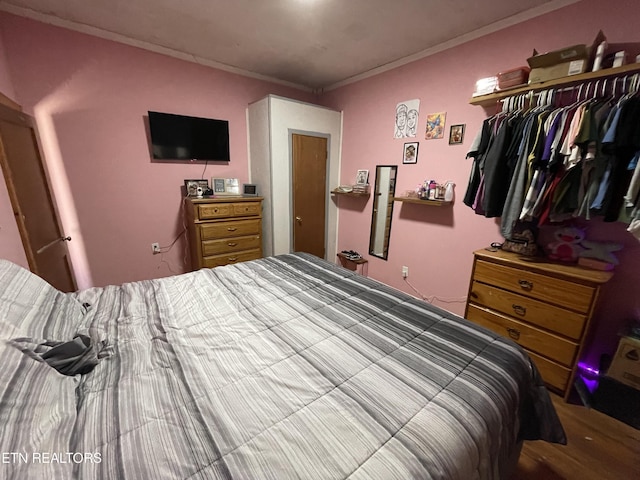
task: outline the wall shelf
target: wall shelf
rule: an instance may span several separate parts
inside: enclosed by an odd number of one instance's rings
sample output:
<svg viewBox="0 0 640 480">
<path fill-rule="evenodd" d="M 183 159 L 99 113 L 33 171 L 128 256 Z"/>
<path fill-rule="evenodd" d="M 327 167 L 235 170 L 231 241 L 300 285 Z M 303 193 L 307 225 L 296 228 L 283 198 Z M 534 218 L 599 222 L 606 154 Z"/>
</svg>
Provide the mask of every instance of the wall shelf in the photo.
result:
<svg viewBox="0 0 640 480">
<path fill-rule="evenodd" d="M 449 201 L 449 202 L 442 200 L 423 200 L 418 198 L 406 197 L 393 197 L 393 200 L 396 201 L 407 203 L 434 206 L 443 206 L 450 205 L 454 202 Z"/>
<path fill-rule="evenodd" d="M 504 98 L 532 91 L 537 91 L 554 88 L 560 86 L 569 86 L 577 84 L 611 77 L 640 72 L 640 63 L 634 63 L 618 67 L 605 69 L 595 72 L 589 72 L 556 79 L 545 82 L 536 83 L 513 88 L 490 94 L 472 97 L 469 102 L 472 105 L 487 107 L 496 105 L 496 103 Z"/>
<path fill-rule="evenodd" d="M 370 197 L 370 193 L 353 192 L 349 192 L 339 191 L 335 189 L 330 192 L 333 195 L 347 196 L 354 197 Z"/>
</svg>

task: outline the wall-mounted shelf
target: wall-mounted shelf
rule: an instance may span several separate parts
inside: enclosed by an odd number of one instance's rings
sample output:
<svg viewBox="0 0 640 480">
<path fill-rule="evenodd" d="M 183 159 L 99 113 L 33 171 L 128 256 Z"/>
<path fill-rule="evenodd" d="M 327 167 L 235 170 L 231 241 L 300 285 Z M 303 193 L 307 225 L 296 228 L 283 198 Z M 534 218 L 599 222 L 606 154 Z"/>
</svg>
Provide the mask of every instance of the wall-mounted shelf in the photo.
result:
<svg viewBox="0 0 640 480">
<path fill-rule="evenodd" d="M 370 193 L 352 192 L 348 192 L 340 191 L 335 189 L 330 192 L 333 195 L 349 196 L 354 197 L 370 197 Z"/>
<path fill-rule="evenodd" d="M 417 198 L 405 197 L 393 197 L 393 200 L 406 203 L 410 203 L 423 205 L 436 206 L 443 206 L 450 205 L 454 202 L 449 201 L 449 202 L 442 200 L 425 200 Z"/>
<path fill-rule="evenodd" d="M 490 94 L 472 97 L 469 103 L 473 105 L 486 107 L 491 106 L 495 106 L 497 102 L 505 98 L 523 93 L 548 89 L 560 86 L 569 86 L 590 81 L 628 74 L 640 72 L 640 63 L 634 63 L 614 68 L 610 68 L 594 72 L 589 72 L 556 79 L 545 82 L 535 83 L 513 88 Z"/>
</svg>

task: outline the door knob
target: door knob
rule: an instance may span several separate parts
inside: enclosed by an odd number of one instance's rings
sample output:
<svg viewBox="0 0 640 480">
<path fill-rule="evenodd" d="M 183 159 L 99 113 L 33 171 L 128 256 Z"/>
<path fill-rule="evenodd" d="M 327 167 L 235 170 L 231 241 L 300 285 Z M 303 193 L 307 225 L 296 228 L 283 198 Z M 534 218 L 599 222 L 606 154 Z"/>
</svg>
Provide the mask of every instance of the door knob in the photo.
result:
<svg viewBox="0 0 640 480">
<path fill-rule="evenodd" d="M 302 218 L 300 216 L 296 216 L 295 219 L 300 225 L 302 222 Z"/>
</svg>

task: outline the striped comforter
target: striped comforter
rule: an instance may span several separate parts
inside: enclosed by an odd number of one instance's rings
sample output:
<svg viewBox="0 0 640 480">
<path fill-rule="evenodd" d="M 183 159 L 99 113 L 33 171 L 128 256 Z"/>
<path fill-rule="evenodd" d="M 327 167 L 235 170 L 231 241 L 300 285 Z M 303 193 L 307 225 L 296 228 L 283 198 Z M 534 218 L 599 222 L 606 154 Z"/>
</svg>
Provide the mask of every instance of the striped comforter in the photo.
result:
<svg viewBox="0 0 640 480">
<path fill-rule="evenodd" d="M 386 286 L 307 254 L 290 254 L 161 279 L 62 294 L 28 272 L 8 262 L 0 261 L 0 478 L 93 479 L 428 479 L 504 479 L 523 438 L 564 442 L 564 434 L 535 368 L 517 345 L 456 316 Z M 17 337 L 61 341 L 69 339 L 83 331 L 96 342 L 105 342 L 108 348 L 96 368 L 86 375 L 66 376 L 12 346 L 8 341 Z"/>
</svg>

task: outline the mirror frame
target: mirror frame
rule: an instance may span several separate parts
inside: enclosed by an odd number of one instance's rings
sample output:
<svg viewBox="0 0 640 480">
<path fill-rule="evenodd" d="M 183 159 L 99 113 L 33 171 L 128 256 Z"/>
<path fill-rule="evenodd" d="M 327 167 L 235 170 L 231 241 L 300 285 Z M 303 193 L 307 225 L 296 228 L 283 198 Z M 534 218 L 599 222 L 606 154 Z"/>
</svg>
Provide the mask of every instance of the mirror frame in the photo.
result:
<svg viewBox="0 0 640 480">
<path fill-rule="evenodd" d="M 369 254 L 387 261 L 390 238 L 391 227 L 393 212 L 395 191 L 397 180 L 397 165 L 377 165 L 374 188 L 374 198 L 372 211 L 371 224 L 369 247 Z M 390 175 L 389 188 L 389 200 L 384 210 L 385 214 L 383 218 L 386 218 L 388 213 L 389 222 L 388 229 L 385 224 L 385 232 L 387 232 L 387 237 L 385 240 L 386 246 L 381 255 L 373 252 L 375 251 L 374 244 L 376 239 L 377 221 L 376 223 L 377 215 L 380 212 L 379 203 L 381 196 L 379 185 L 380 179 L 380 173 L 382 168 L 388 168 L 394 175 Z"/>
</svg>

